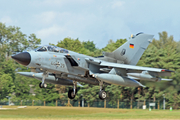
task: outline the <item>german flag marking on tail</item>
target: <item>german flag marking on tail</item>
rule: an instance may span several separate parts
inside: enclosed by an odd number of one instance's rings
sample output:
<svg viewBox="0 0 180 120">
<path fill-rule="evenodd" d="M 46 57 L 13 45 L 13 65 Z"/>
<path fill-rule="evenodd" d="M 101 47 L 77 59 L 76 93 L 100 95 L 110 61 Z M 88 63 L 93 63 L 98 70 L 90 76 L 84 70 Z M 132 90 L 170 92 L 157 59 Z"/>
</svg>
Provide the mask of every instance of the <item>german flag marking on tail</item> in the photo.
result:
<svg viewBox="0 0 180 120">
<path fill-rule="evenodd" d="M 134 48 L 134 44 L 130 44 L 129 47 L 133 49 Z"/>
</svg>

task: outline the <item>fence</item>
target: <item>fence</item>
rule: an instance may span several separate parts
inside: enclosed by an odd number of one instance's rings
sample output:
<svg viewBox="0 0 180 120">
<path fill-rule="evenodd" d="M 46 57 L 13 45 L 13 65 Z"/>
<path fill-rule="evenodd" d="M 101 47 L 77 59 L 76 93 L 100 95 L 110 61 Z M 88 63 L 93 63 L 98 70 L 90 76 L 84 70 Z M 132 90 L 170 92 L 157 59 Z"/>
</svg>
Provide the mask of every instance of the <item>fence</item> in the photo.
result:
<svg viewBox="0 0 180 120">
<path fill-rule="evenodd" d="M 142 109 L 144 104 L 145 106 L 146 104 L 146 108 L 152 107 L 150 108 L 152 109 L 163 109 L 163 101 L 155 101 L 157 102 L 149 101 L 119 101 L 115 102 L 103 100 L 99 100 L 91 102 L 92 103 L 87 103 L 86 100 L 79 100 L 81 101 L 76 100 L 72 100 L 68 99 L 69 100 L 63 100 L 49 101 L 45 101 L 35 100 L 37 101 L 32 100 L 28 100 L 24 101 L 25 100 L 19 101 L 15 101 L 13 102 L 11 101 L 10 105 L 23 106 L 65 106 L 82 107 L 92 107 L 109 108 L 114 108 L 131 109 Z M 0 101 L 0 105 L 9 105 L 9 102 L 7 101 Z M 149 107 L 150 103 L 155 105 L 154 107 L 150 106 Z"/>
</svg>

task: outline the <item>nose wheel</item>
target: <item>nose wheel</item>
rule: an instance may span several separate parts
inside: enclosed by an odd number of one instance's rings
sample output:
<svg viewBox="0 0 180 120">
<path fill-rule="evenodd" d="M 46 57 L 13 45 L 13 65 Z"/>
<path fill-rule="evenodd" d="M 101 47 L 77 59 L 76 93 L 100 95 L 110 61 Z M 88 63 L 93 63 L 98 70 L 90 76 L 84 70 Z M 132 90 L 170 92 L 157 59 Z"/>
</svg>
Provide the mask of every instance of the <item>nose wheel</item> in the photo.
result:
<svg viewBox="0 0 180 120">
<path fill-rule="evenodd" d="M 42 81 L 39 85 L 40 88 L 46 88 L 47 86 L 47 84 L 45 82 L 45 78 L 48 77 L 48 73 L 49 75 L 48 71 L 44 71 L 42 77 Z"/>
</svg>

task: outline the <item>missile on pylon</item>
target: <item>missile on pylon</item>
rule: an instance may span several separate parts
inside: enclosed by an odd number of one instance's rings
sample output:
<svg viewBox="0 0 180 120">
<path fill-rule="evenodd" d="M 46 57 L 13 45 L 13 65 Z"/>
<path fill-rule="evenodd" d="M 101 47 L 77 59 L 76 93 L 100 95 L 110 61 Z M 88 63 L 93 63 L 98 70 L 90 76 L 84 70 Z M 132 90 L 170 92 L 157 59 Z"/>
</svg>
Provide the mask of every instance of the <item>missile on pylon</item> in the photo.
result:
<svg viewBox="0 0 180 120">
<path fill-rule="evenodd" d="M 127 73 L 128 76 L 130 76 L 134 77 L 134 79 L 137 78 L 138 80 L 142 80 L 153 81 L 162 81 L 160 80 L 168 81 L 172 81 L 172 79 L 168 79 L 162 78 L 157 77 L 150 74 L 146 71 L 141 72 L 143 73 Z M 132 77 L 128 77 L 130 78 Z"/>
<path fill-rule="evenodd" d="M 118 75 L 112 74 L 103 73 L 101 74 L 94 74 L 94 77 L 97 79 L 110 84 L 114 84 L 123 86 L 134 87 L 140 87 L 138 86 L 146 87 L 137 81 L 136 80 L 125 77 L 122 77 Z"/>
</svg>

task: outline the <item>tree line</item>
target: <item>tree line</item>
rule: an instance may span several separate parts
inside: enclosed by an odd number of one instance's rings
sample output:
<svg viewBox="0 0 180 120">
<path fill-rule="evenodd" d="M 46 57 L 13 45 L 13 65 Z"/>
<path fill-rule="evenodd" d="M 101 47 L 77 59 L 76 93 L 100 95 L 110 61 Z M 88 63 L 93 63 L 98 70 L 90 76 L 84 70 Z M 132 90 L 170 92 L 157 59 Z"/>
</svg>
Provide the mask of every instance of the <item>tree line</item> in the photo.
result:
<svg viewBox="0 0 180 120">
<path fill-rule="evenodd" d="M 11 26 L 7 26 L 0 22 L 0 101 L 5 101 L 8 99 L 7 96 L 10 96 L 12 100 L 35 100 L 54 101 L 58 99 L 65 100 L 69 99 L 67 98 L 68 87 L 63 86 L 59 85 L 48 84 L 48 87 L 45 89 L 39 89 L 39 81 L 35 79 L 26 77 L 16 74 L 17 71 L 32 71 L 26 67 L 19 64 L 12 60 L 10 56 L 18 52 L 21 52 L 28 49 L 33 49 L 41 44 L 41 39 L 37 38 L 35 34 L 26 35 L 21 31 L 19 27 Z M 172 35 L 168 36 L 168 32 L 164 31 L 159 33 L 159 39 L 153 39 L 153 40 L 145 51 L 137 65 L 140 66 L 150 67 L 161 68 L 169 69 L 175 71 L 171 76 L 166 78 L 174 79 L 170 82 L 163 81 L 159 82 L 155 82 L 141 81 L 141 83 L 147 87 L 143 88 L 125 87 L 114 85 L 110 85 L 104 87 L 107 92 L 107 98 L 112 104 L 116 104 L 118 100 L 129 101 L 140 101 L 144 100 L 163 101 L 163 94 L 165 95 L 167 104 L 167 108 L 171 106 L 176 109 L 180 108 L 180 46 L 180 42 L 174 40 Z M 54 45 L 73 51 L 95 57 L 101 56 L 103 51 L 109 52 L 113 51 L 119 47 L 128 40 L 126 39 L 117 39 L 116 41 L 110 40 L 105 47 L 101 49 L 97 48 L 93 41 L 87 41 L 81 42 L 79 39 L 65 38 L 63 40 L 59 40 L 58 44 L 50 43 L 48 44 Z M 98 94 L 99 90 L 99 86 L 90 85 L 81 83 L 83 85 L 78 92 L 75 99 L 78 100 L 82 98 L 82 94 L 85 100 L 89 103 L 95 100 L 99 99 Z M 36 95 L 31 94 L 33 91 Z"/>
</svg>

